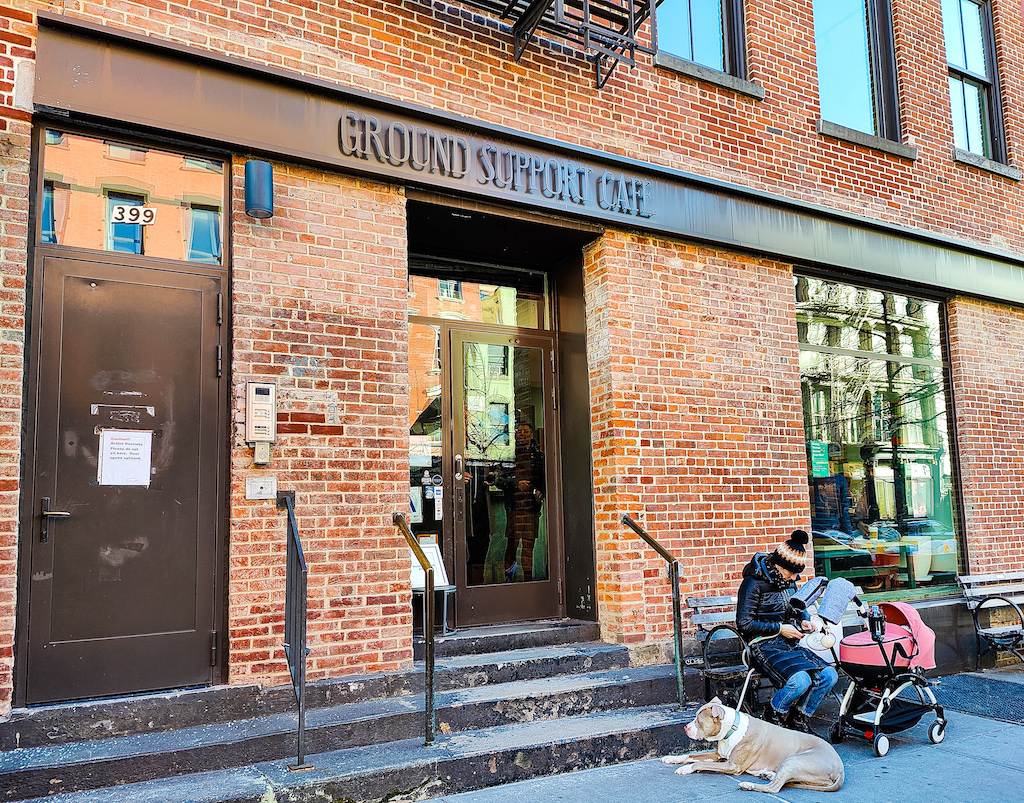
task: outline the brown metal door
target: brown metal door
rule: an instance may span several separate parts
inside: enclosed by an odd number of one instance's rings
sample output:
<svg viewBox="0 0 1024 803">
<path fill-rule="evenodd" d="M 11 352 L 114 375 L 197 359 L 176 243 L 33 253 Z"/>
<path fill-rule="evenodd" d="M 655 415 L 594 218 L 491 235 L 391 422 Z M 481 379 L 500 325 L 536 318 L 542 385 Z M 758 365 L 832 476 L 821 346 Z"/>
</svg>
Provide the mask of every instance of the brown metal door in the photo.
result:
<svg viewBox="0 0 1024 803">
<path fill-rule="evenodd" d="M 558 440 L 553 409 L 554 391 L 553 339 L 548 335 L 452 330 L 450 334 L 450 361 L 453 415 L 451 459 L 444 462 L 450 471 L 450 481 L 443 483 L 452 495 L 457 614 L 459 626 L 558 617 L 563 609 L 561 593 L 563 554 L 560 532 L 560 497 L 557 473 Z"/>
<path fill-rule="evenodd" d="M 219 315 L 220 275 L 122 266 L 111 262 L 45 257 L 42 266 L 42 291 L 34 342 L 38 345 L 38 374 L 31 392 L 35 404 L 34 443 L 25 446 L 33 465 L 31 535 L 26 702 L 35 703 L 207 684 L 215 680 L 218 553 L 221 485 L 221 339 Z"/>
</svg>

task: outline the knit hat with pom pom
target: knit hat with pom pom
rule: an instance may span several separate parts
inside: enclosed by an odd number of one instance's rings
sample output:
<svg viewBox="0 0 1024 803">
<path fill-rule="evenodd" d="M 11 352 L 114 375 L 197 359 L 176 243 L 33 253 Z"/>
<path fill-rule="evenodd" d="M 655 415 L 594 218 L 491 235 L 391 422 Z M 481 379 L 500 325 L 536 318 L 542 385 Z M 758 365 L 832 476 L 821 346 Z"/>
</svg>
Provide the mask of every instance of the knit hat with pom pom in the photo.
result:
<svg viewBox="0 0 1024 803">
<path fill-rule="evenodd" d="M 778 546 L 768 559 L 777 566 L 794 573 L 799 574 L 805 570 L 807 562 L 806 546 L 810 537 L 804 530 L 794 530 L 789 539 Z"/>
</svg>

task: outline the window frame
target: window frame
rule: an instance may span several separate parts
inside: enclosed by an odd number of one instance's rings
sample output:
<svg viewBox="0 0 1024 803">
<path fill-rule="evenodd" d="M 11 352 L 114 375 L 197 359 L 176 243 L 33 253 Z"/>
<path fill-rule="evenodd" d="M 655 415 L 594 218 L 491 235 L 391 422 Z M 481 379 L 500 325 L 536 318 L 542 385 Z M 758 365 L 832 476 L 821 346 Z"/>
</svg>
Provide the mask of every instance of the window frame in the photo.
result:
<svg viewBox="0 0 1024 803">
<path fill-rule="evenodd" d="M 891 0 L 864 0 L 869 73 L 871 82 L 870 90 L 874 120 L 873 131 L 852 128 L 848 130 L 897 143 L 902 143 L 898 80 Z M 820 110 L 823 92 L 820 78 L 819 55 L 816 51 L 816 67 L 819 71 L 818 85 Z M 847 128 L 844 124 L 829 119 L 822 113 L 822 121 Z M 817 46 L 817 32 L 815 28 L 815 41 Z"/>
<path fill-rule="evenodd" d="M 112 220 L 112 208 L 117 205 L 138 206 L 145 206 L 147 200 L 145 196 L 118 190 L 107 190 L 103 192 L 106 197 L 106 215 L 107 223 L 106 246 L 105 251 L 112 253 L 144 255 L 145 227 L 137 223 L 120 223 Z M 116 247 L 119 242 L 129 243 L 128 235 L 124 233 L 126 227 L 130 227 L 133 234 L 130 241 L 135 245 L 135 251 Z"/>
<path fill-rule="evenodd" d="M 223 216 L 221 210 L 216 207 L 202 204 L 191 204 L 187 207 L 188 215 L 188 237 L 186 245 L 186 261 L 193 261 L 208 264 L 223 264 Z M 213 224 L 208 227 L 215 240 L 216 254 L 211 254 L 211 258 L 204 258 L 196 255 L 203 253 L 195 250 L 197 229 L 197 223 L 209 215 L 213 215 Z"/>
<path fill-rule="evenodd" d="M 656 10 L 652 15 L 655 20 L 655 37 L 656 63 L 661 63 L 664 67 L 664 59 L 675 59 L 717 73 L 734 77 L 743 80 L 747 80 L 747 66 L 745 32 L 744 0 L 720 0 L 722 12 L 722 24 L 721 43 L 723 59 L 723 68 L 721 69 L 664 49 L 661 44 L 662 38 L 658 38 Z M 663 0 L 663 2 L 673 2 L 690 4 L 693 0 Z M 691 8 L 691 25 L 689 33 L 692 41 L 693 36 Z"/>
<path fill-rule="evenodd" d="M 980 121 L 983 129 L 983 151 L 987 146 L 989 153 L 971 150 L 956 143 L 956 132 L 954 127 L 954 147 L 966 153 L 1003 164 L 1007 164 L 1007 156 L 999 80 L 999 73 L 996 55 L 993 13 L 991 0 L 957 0 L 959 6 L 964 2 L 971 2 L 980 9 L 982 44 L 990 75 L 984 76 L 951 63 L 949 56 L 949 43 L 945 37 L 945 19 L 943 18 L 944 45 L 946 49 L 947 75 L 963 84 L 971 84 L 982 90 L 982 99 L 985 109 Z M 953 110 L 953 96 L 950 90 L 951 115 Z"/>
</svg>

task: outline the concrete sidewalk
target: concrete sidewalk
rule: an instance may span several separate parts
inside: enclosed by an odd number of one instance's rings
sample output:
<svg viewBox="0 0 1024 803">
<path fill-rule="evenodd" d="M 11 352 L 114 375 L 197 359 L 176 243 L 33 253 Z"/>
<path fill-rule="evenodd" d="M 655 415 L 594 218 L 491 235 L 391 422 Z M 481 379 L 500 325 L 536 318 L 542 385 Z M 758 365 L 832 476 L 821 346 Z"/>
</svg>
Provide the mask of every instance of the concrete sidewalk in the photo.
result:
<svg viewBox="0 0 1024 803">
<path fill-rule="evenodd" d="M 788 787 L 770 798 L 795 803 L 932 803 L 949 800 L 961 803 L 990 803 L 997 800 L 1024 800 L 1024 726 L 946 709 L 947 731 L 943 743 L 934 746 L 928 739 L 927 727 L 935 719 L 929 714 L 913 728 L 891 737 L 889 754 L 877 758 L 869 742 L 848 737 L 836 748 L 846 767 L 846 783 L 838 793 L 822 793 Z M 520 782 L 434 799 L 435 803 L 504 803 L 509 800 L 566 801 L 577 803 L 689 803 L 699 801 L 722 803 L 756 802 L 760 796 L 737 789 L 738 779 L 758 781 L 748 776 L 735 777 L 711 774 L 674 775 L 675 768 L 652 759 Z M 1003 680 L 1024 681 L 1024 672 L 1014 671 L 991 675 Z"/>
</svg>

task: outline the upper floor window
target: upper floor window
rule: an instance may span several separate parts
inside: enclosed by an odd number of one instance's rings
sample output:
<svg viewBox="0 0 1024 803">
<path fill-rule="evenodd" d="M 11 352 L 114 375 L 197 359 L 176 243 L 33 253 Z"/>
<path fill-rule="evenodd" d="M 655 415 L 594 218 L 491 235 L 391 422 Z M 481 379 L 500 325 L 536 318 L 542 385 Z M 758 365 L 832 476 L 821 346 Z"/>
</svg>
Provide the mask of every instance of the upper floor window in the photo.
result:
<svg viewBox="0 0 1024 803">
<path fill-rule="evenodd" d="M 143 224 L 131 222 L 126 211 L 134 207 L 142 207 L 145 203 L 145 198 L 138 196 L 110 192 L 107 197 L 109 227 L 107 250 L 126 253 L 143 254 Z"/>
<path fill-rule="evenodd" d="M 462 300 L 462 295 L 461 282 L 456 280 L 438 279 L 438 297 L 443 299 Z"/>
<path fill-rule="evenodd" d="M 54 196 L 54 186 L 52 182 L 44 182 L 43 193 L 43 200 L 41 212 L 41 242 L 46 243 L 57 243 L 57 237 L 55 229 Z"/>
<path fill-rule="evenodd" d="M 742 78 L 745 72 L 745 56 L 743 33 L 742 0 L 664 0 L 657 8 L 658 51 Z"/>
<path fill-rule="evenodd" d="M 194 261 L 217 263 L 221 262 L 221 219 L 220 210 L 216 208 L 193 206 L 189 208 L 190 217 L 188 259 Z"/>
<path fill-rule="evenodd" d="M 900 141 L 894 48 L 889 0 L 814 0 L 813 7 L 821 115 L 824 120 L 864 133 L 895 141 Z"/>
<path fill-rule="evenodd" d="M 995 80 L 994 53 L 990 6 L 988 2 L 976 2 L 972 0 L 943 0 L 942 9 L 948 67 L 955 144 L 957 148 L 1002 162 L 1006 156 L 1002 144 L 997 85 Z"/>
</svg>

